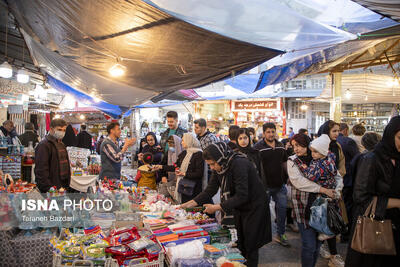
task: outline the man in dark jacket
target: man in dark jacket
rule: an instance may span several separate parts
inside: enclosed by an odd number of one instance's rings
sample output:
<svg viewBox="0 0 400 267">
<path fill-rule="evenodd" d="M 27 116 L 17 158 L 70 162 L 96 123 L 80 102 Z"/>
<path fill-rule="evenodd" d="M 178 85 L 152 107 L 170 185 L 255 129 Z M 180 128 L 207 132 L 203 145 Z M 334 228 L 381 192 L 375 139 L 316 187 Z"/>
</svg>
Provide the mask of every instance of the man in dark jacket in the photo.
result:
<svg viewBox="0 0 400 267">
<path fill-rule="evenodd" d="M 202 150 L 204 150 L 210 145 L 219 142 L 219 140 L 217 136 L 216 136 L 207 129 L 207 123 L 205 119 L 201 118 L 194 121 L 194 131 L 197 136 L 197 137 L 200 142 Z"/>
<path fill-rule="evenodd" d="M 263 181 L 268 191 L 270 198 L 271 196 L 276 204 L 277 228 L 278 235 L 273 239 L 277 242 L 286 247 L 290 246 L 287 239 L 285 232 L 287 201 L 287 187 L 286 189 L 287 175 L 286 164 L 288 157 L 284 145 L 275 139 L 276 133 L 276 127 L 274 123 L 265 123 L 263 126 L 264 138 L 254 145 L 254 148 L 260 151 L 261 160 L 264 173 Z"/>
<path fill-rule="evenodd" d="M 51 121 L 49 134 L 38 144 L 35 150 L 35 174 L 37 186 L 42 193 L 48 192 L 50 188 L 54 186 L 58 189 L 63 188 L 68 190 L 71 176 L 69 157 L 65 146 L 61 141 L 65 134 L 67 123 L 61 119 L 55 119 Z"/>
<path fill-rule="evenodd" d="M 346 175 L 344 175 L 343 180 L 344 186 L 342 192 L 346 208 L 346 212 L 350 215 L 353 204 L 353 190 L 351 170 L 351 163 L 354 158 L 360 153 L 358 147 L 357 143 L 353 139 L 349 137 L 349 126 L 345 123 L 340 123 L 340 132 L 337 141 L 341 146 L 345 157 L 345 161 Z M 348 235 L 344 234 L 346 235 L 342 235 L 342 241 L 347 241 Z"/>
<path fill-rule="evenodd" d="M 230 140 L 227 145 L 230 149 L 235 150 L 237 148 L 237 144 L 236 142 L 240 127 L 236 125 L 231 125 L 229 128 L 228 135 Z"/>
<path fill-rule="evenodd" d="M 29 141 L 30 143 L 31 141 L 34 148 L 39 141 L 39 138 L 37 134 L 34 131 L 34 127 L 33 123 L 29 122 L 28 121 L 25 125 L 25 130 L 24 134 L 21 135 L 17 138 L 19 138 L 21 143 L 24 147 L 28 147 L 29 145 Z"/>
<path fill-rule="evenodd" d="M 164 154 L 164 156 L 166 156 L 169 148 L 168 146 L 168 142 L 167 141 L 170 136 L 175 135 L 180 137 L 181 139 L 183 136 L 183 134 L 187 132 L 185 129 L 181 128 L 178 124 L 178 116 L 177 112 L 173 111 L 168 111 L 166 115 L 167 119 L 168 129 L 161 134 L 161 138 L 160 145 Z"/>
<path fill-rule="evenodd" d="M 81 130 L 79 134 L 77 136 L 78 144 L 77 142 L 77 147 L 84 148 L 92 150 L 92 137 L 86 130 L 86 125 L 81 125 Z"/>
</svg>

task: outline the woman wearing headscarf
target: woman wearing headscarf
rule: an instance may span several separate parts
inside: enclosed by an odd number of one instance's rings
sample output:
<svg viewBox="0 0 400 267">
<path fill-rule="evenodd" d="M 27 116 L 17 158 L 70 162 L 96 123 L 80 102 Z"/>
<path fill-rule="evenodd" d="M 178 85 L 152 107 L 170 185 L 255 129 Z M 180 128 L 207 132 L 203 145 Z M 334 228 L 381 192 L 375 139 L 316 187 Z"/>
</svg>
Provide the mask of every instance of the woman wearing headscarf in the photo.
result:
<svg viewBox="0 0 400 267">
<path fill-rule="evenodd" d="M 171 171 L 167 172 L 162 170 L 162 165 L 172 165 L 176 163 L 178 156 L 182 151 L 182 143 L 181 145 L 182 140 L 179 136 L 173 135 L 168 137 L 167 141 L 168 145 L 168 151 L 163 157 L 160 165 L 155 165 L 153 170 L 160 170 L 160 174 L 162 179 L 160 186 L 160 192 L 165 195 L 169 197 L 173 197 L 174 193 L 173 189 L 176 183 L 176 178 L 175 171 Z"/>
<path fill-rule="evenodd" d="M 290 141 L 295 154 L 289 157 L 287 163 L 287 167 L 289 179 L 289 185 L 291 189 L 291 199 L 293 204 L 294 216 L 299 228 L 301 236 L 301 259 L 302 267 L 315 267 L 318 257 L 321 243 L 318 239 L 318 232 L 309 226 L 310 217 L 312 204 L 319 193 L 327 195 L 333 198 L 335 194 L 335 190 L 322 187 L 316 183 L 306 178 L 305 174 L 301 171 L 304 164 L 308 166 L 310 165 L 312 159 L 311 152 L 309 148 L 310 142 L 310 138 L 304 134 L 295 134 Z M 341 177 L 336 177 L 337 185 L 336 190 L 341 189 L 343 185 Z"/>
<path fill-rule="evenodd" d="M 375 220 L 382 220 L 386 219 L 391 220 L 393 227 L 393 236 L 396 248 L 396 256 L 382 255 L 363 254 L 353 250 L 349 244 L 346 260 L 346 266 L 357 267 L 399 266 L 400 258 L 400 116 L 396 116 L 391 119 L 384 131 L 382 139 L 378 144 L 373 151 L 367 154 L 360 159 L 357 172 L 354 183 L 354 193 L 353 220 L 364 213 L 367 207 L 373 199 L 373 197 L 377 197 L 377 202 L 375 216 Z M 353 224 L 352 235 L 354 234 L 354 226 Z"/>
<path fill-rule="evenodd" d="M 261 177 L 261 163 L 260 152 L 252 147 L 250 132 L 247 128 L 240 128 L 237 135 L 236 140 L 237 148 L 234 150 L 247 156 L 250 161 L 254 164 L 258 172 L 258 176 Z"/>
<path fill-rule="evenodd" d="M 161 163 L 163 152 L 162 154 L 161 148 L 158 143 L 156 136 L 153 132 L 149 132 L 145 137 L 146 146 L 143 146 L 141 154 L 139 154 L 139 160 L 143 154 L 146 153 L 151 153 L 153 156 L 153 164 L 159 164 Z"/>
<path fill-rule="evenodd" d="M 367 132 L 362 136 L 361 140 L 361 144 L 365 150 L 361 153 L 354 157 L 350 165 L 350 175 L 352 179 L 353 190 L 351 191 L 354 191 L 354 180 L 357 174 L 358 169 L 358 165 L 362 157 L 363 157 L 369 153 L 367 152 L 369 152 L 373 151 L 376 145 L 381 141 L 382 137 L 380 134 L 373 132 Z"/>
<path fill-rule="evenodd" d="M 345 157 L 341 145 L 336 141 L 339 135 L 340 125 L 332 120 L 328 120 L 322 125 L 318 131 L 318 136 L 321 136 L 323 134 L 327 134 L 331 140 L 329 147 L 329 151 L 335 154 L 335 161 L 336 167 L 342 178 L 346 175 Z M 338 253 L 336 243 L 336 236 L 330 239 L 327 239 L 328 249 L 329 247 L 329 253 L 323 246 L 321 249 L 321 256 L 330 260 L 330 266 L 335 267 L 340 267 L 344 265 L 344 261 Z M 341 199 L 339 205 L 341 205 L 342 211 L 344 214 L 346 211 L 342 200 Z"/>
<path fill-rule="evenodd" d="M 187 208 L 205 204 L 205 213 L 213 214 L 217 211 L 221 211 L 233 214 L 238 235 L 238 246 L 247 261 L 247 266 L 257 266 L 258 262 L 258 249 L 272 240 L 271 225 L 271 220 L 269 208 L 266 204 L 267 200 L 267 196 L 260 179 L 258 179 L 257 171 L 253 164 L 243 155 L 230 150 L 226 144 L 222 142 L 218 142 L 207 147 L 203 152 L 203 157 L 213 172 L 207 188 L 192 200 L 183 204 L 182 207 Z M 206 204 L 217 193 L 220 188 L 221 192 L 221 204 Z"/>
<path fill-rule="evenodd" d="M 69 124 L 66 129 L 65 135 L 62 141 L 66 147 L 77 146 L 77 138 L 75 134 L 75 132 L 71 124 Z"/>
<path fill-rule="evenodd" d="M 202 152 L 199 140 L 197 138 L 193 133 L 184 133 L 182 139 L 182 146 L 184 150 L 178 155 L 176 162 L 173 164 L 164 165 L 161 167 L 163 171 L 168 172 L 175 172 L 177 177 L 176 182 L 174 196 L 175 200 L 179 203 L 187 202 L 187 201 L 191 200 L 201 192 L 202 188 L 202 182 L 205 169 L 205 165 L 202 156 Z M 193 187 L 192 194 L 178 193 L 179 184 L 182 179 L 187 179 L 192 181 L 195 183 Z"/>
</svg>

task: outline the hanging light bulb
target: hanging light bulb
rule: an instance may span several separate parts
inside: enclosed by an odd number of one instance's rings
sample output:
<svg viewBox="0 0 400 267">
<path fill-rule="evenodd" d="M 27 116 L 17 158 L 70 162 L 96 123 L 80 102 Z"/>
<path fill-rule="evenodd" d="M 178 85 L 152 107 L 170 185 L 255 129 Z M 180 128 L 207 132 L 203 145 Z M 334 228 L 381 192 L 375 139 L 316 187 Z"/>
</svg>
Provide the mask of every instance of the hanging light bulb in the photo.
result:
<svg viewBox="0 0 400 267">
<path fill-rule="evenodd" d="M 211 119 L 211 115 L 210 112 L 207 116 L 207 119 L 210 120 Z"/>
<path fill-rule="evenodd" d="M 13 71 L 11 66 L 6 60 L 4 63 L 0 65 L 0 77 L 5 78 L 11 78 L 13 73 Z"/>
<path fill-rule="evenodd" d="M 23 83 L 24 84 L 29 82 L 30 78 L 30 77 L 27 71 L 23 68 L 22 67 L 19 71 L 18 69 L 17 76 L 17 80 L 19 83 Z"/>
<path fill-rule="evenodd" d="M 234 118 L 234 113 L 231 112 L 229 115 L 229 116 L 231 119 Z"/>
<path fill-rule="evenodd" d="M 300 108 L 302 111 L 306 111 L 308 108 L 309 107 L 305 104 L 304 104 L 300 106 Z"/>
<path fill-rule="evenodd" d="M 109 70 L 110 75 L 113 77 L 120 77 L 124 75 L 126 71 L 126 67 L 118 63 L 116 63 L 116 64 L 112 66 Z"/>
<path fill-rule="evenodd" d="M 83 120 L 85 119 L 85 117 L 82 113 L 82 115 L 80 115 L 80 119 Z"/>
<path fill-rule="evenodd" d="M 364 99 L 366 101 L 368 101 L 368 95 L 366 95 Z"/>
<path fill-rule="evenodd" d="M 349 89 L 346 89 L 345 94 L 346 99 L 349 99 L 347 100 L 351 99 L 352 95 Z"/>
<path fill-rule="evenodd" d="M 53 117 L 56 119 L 58 119 L 62 117 L 58 114 L 57 114 Z"/>
</svg>

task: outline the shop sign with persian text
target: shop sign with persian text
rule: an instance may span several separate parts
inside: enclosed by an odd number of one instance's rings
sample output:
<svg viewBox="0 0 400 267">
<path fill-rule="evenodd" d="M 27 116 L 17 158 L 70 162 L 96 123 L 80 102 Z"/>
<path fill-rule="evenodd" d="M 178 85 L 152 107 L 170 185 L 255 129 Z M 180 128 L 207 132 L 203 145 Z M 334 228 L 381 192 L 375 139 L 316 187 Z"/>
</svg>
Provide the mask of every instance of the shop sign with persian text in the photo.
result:
<svg viewBox="0 0 400 267">
<path fill-rule="evenodd" d="M 277 101 L 235 101 L 234 104 L 234 110 L 266 110 L 277 109 Z"/>
</svg>

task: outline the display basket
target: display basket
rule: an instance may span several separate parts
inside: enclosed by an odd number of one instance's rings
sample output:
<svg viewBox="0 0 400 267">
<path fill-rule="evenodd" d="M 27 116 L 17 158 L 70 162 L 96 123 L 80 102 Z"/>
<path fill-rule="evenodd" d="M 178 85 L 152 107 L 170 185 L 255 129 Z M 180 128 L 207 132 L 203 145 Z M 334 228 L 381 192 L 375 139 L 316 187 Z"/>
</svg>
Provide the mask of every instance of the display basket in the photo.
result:
<svg viewBox="0 0 400 267">
<path fill-rule="evenodd" d="M 60 254 L 54 253 L 53 254 L 53 263 L 52 267 L 66 267 L 75 266 L 84 267 L 82 266 L 88 267 L 92 267 L 99 266 L 99 265 L 90 260 L 82 260 L 78 259 L 72 262 L 72 265 L 64 264 L 62 264 L 62 258 Z M 108 257 L 105 261 L 104 267 L 119 267 L 118 263 L 115 259 L 109 258 Z"/>
<path fill-rule="evenodd" d="M 164 248 L 158 240 L 156 241 L 161 248 L 161 252 L 160 252 L 157 260 L 149 262 L 148 258 L 140 258 L 132 260 L 127 267 L 164 267 L 165 252 Z M 94 267 L 99 265 L 90 260 L 84 260 L 78 259 L 73 262 L 72 265 L 62 264 L 62 256 L 54 251 L 53 254 L 53 263 L 52 267 L 61 267 L 78 266 L 76 267 L 87 266 Z M 117 260 L 110 258 L 106 258 L 105 262 L 104 267 L 119 267 Z M 63 228 L 60 233 L 59 238 L 64 234 L 65 229 Z"/>
</svg>

